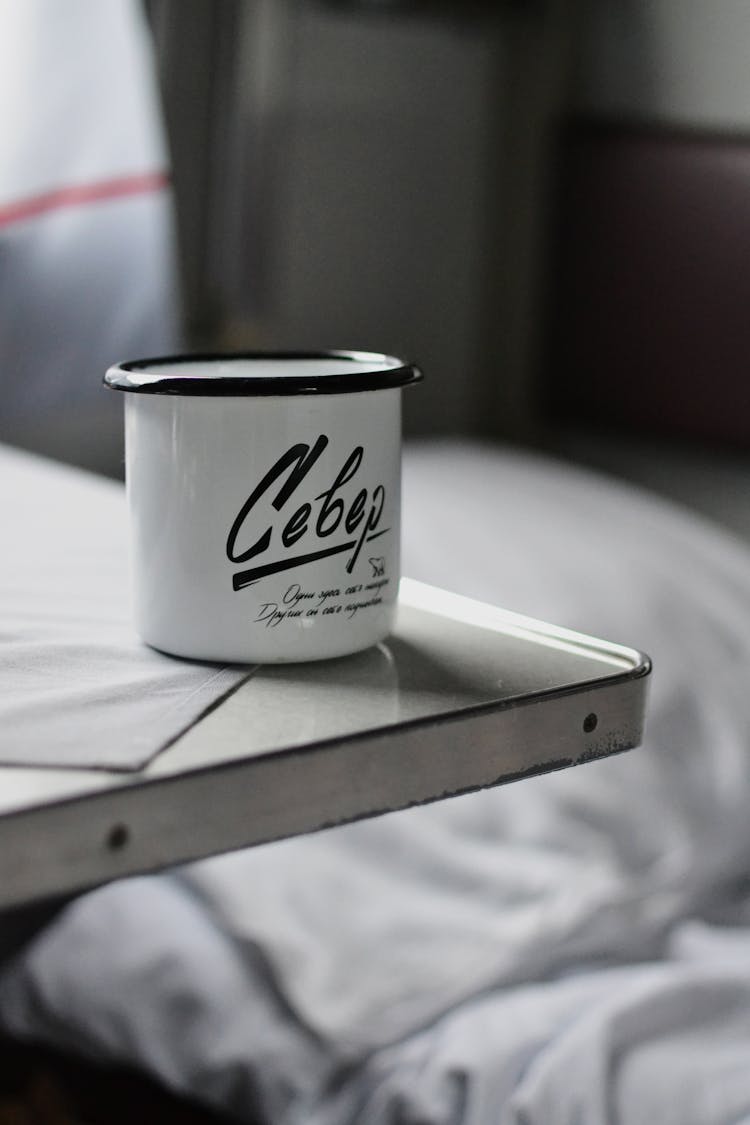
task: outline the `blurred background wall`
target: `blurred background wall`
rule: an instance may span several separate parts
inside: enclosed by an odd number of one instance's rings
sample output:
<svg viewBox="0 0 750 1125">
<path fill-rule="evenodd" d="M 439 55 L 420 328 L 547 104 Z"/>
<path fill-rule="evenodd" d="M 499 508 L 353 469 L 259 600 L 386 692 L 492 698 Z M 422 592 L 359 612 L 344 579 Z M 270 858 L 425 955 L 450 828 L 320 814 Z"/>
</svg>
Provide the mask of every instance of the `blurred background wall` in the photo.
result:
<svg viewBox="0 0 750 1125">
<path fill-rule="evenodd" d="M 688 130 L 700 129 L 747 134 L 750 129 L 750 9 L 744 0 L 598 0 L 590 0 L 582 27 L 572 102 L 579 113 Z"/>
<path fill-rule="evenodd" d="M 750 4 L 735 0 L 591 0 L 580 26 L 568 102 L 561 120 L 546 260 L 547 296 L 543 307 L 545 349 L 536 404 L 548 421 L 546 436 L 555 450 L 661 491 L 750 537 L 750 381 L 748 377 L 750 279 Z"/>
<path fill-rule="evenodd" d="M 561 415 L 625 426 L 633 430 L 745 447 L 750 438 L 747 321 L 750 293 L 750 5 L 733 0 L 705 3 L 669 0 L 600 0 L 590 6 L 583 30 L 570 103 L 561 131 L 555 219 L 548 306 L 545 400 Z"/>
<path fill-rule="evenodd" d="M 417 357 L 431 377 L 427 393 L 405 397 L 408 433 L 523 433 L 527 427 L 531 369 L 539 336 L 534 308 L 538 293 L 537 253 L 548 179 L 550 118 L 559 114 L 576 7 L 566 2 L 334 3 L 298 0 L 152 0 L 149 10 L 157 42 L 177 188 L 189 334 L 193 345 L 249 347 L 366 347 Z"/>
<path fill-rule="evenodd" d="M 127 18 L 150 80 L 153 43 L 165 116 L 177 214 L 186 346 L 192 350 L 351 347 L 399 352 L 422 363 L 429 381 L 405 399 L 407 436 L 470 435 L 544 448 L 629 476 L 731 519 L 750 534 L 748 446 L 750 442 L 747 310 L 750 306 L 750 3 L 743 0 L 196 0 L 75 0 L 81 26 L 92 32 L 94 13 Z M 48 263 L 60 244 L 60 224 L 86 218 L 72 207 L 3 227 L 0 248 L 5 392 L 0 432 L 5 439 L 116 474 L 122 471 L 120 404 L 109 396 L 105 427 L 99 378 L 106 363 L 142 349 L 137 332 L 128 347 L 101 309 L 104 274 L 126 294 L 114 302 L 120 313 L 137 304 L 142 318 L 165 324 L 153 297 L 157 246 L 125 275 L 123 251 L 113 255 L 99 236 L 68 238 L 82 265 L 64 294 Z M 34 121 L 63 147 L 92 149 L 95 124 L 119 160 L 122 139 L 104 102 L 107 92 L 129 88 L 92 79 L 101 96 L 55 118 L 51 96 L 39 97 Z M 20 288 L 9 269 L 12 250 L 20 271 L 35 236 L 44 250 L 24 298 L 33 333 L 13 313 Z M 88 311 L 85 332 L 70 318 L 65 356 L 41 297 L 48 289 L 58 322 L 68 307 Z M 104 30 L 88 44 L 93 74 L 112 67 L 113 37 Z M 49 12 L 73 25 L 50 0 L 38 33 L 59 60 Z M 33 136 L 5 96 L 9 142 Z M 41 190 L 76 187 L 75 174 L 55 165 Z M 74 87 L 83 64 L 81 44 L 57 82 Z M 24 391 L 25 431 L 7 408 L 13 386 Z M 106 218 L 104 204 L 88 208 L 91 223 Z M 49 146 L 30 139 L 25 147 L 44 154 Z M 153 284 L 133 283 L 144 265 Z"/>
<path fill-rule="evenodd" d="M 192 347 L 364 347 L 401 352 L 422 362 L 431 379 L 422 393 L 405 397 L 409 434 L 475 434 L 544 444 L 575 426 L 743 447 L 750 435 L 744 329 L 750 290 L 750 6 L 743 0 L 510 0 L 483 3 L 281 0 L 150 0 L 148 11 L 156 41 L 174 165 L 189 341 Z"/>
</svg>

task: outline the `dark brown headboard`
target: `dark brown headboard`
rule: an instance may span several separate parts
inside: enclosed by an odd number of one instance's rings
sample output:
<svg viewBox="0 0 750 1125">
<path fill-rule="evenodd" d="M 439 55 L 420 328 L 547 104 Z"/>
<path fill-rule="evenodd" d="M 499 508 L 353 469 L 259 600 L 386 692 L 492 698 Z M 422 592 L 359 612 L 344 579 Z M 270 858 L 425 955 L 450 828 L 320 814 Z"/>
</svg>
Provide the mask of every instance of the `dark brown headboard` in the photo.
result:
<svg viewBox="0 0 750 1125">
<path fill-rule="evenodd" d="M 750 444 L 750 139 L 595 126 L 574 122 L 563 134 L 553 256 L 549 279 L 548 334 L 542 392 L 546 413 L 668 435 L 697 437 L 717 442 Z"/>
</svg>

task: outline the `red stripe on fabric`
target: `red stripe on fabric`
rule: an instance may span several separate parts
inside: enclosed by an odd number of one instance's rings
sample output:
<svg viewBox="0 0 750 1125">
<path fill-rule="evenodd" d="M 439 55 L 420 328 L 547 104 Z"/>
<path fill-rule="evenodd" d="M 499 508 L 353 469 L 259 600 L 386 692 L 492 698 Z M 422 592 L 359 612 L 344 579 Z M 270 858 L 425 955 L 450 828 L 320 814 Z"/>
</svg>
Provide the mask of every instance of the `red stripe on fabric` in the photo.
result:
<svg viewBox="0 0 750 1125">
<path fill-rule="evenodd" d="M 170 180 L 165 172 L 152 172 L 62 188 L 18 201 L 0 207 L 0 228 L 53 211 L 99 201 L 155 192 L 164 189 Z"/>
</svg>

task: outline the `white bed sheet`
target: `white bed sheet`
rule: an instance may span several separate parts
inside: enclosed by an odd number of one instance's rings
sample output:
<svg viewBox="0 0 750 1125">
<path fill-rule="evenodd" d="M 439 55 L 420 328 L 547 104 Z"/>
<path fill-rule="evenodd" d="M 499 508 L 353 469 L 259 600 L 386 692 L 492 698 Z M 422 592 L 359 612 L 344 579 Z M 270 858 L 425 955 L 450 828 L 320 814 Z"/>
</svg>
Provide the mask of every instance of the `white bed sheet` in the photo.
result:
<svg viewBox="0 0 750 1125">
<path fill-rule="evenodd" d="M 545 1123 L 709 1123 L 750 1121 L 750 882 L 750 551 L 719 529 L 648 495 L 542 458 L 476 445 L 431 444 L 407 450 L 404 492 L 404 570 L 417 578 L 648 651 L 655 661 L 650 711 L 644 748 L 600 763 L 309 837 L 210 860 L 177 873 L 113 885 L 79 899 L 0 978 L 0 1018 L 6 1029 L 75 1048 L 93 1057 L 142 1064 L 174 1087 L 245 1116 L 277 1122 Z"/>
</svg>

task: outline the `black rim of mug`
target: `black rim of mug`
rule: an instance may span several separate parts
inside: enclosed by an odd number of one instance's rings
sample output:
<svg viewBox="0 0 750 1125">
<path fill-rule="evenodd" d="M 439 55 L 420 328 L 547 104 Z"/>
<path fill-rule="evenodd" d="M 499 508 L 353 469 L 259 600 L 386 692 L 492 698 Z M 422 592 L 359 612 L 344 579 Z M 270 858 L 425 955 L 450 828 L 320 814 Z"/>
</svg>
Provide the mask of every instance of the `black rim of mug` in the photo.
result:
<svg viewBox="0 0 750 1125">
<path fill-rule="evenodd" d="M 282 352 L 248 352 L 187 354 L 132 360 L 113 365 L 106 373 L 103 381 L 110 389 L 146 394 L 215 397 L 240 397 L 337 394 L 399 388 L 423 379 L 422 371 L 414 364 L 386 354 L 361 351 L 326 350 L 317 352 L 290 351 Z M 204 376 L 192 374 L 188 371 L 158 375 L 158 367 L 184 364 L 186 368 L 219 361 L 229 364 L 238 360 L 255 360 L 267 363 L 277 361 L 345 361 L 362 365 L 362 371 L 303 373 L 283 376 L 221 375 Z"/>
</svg>

